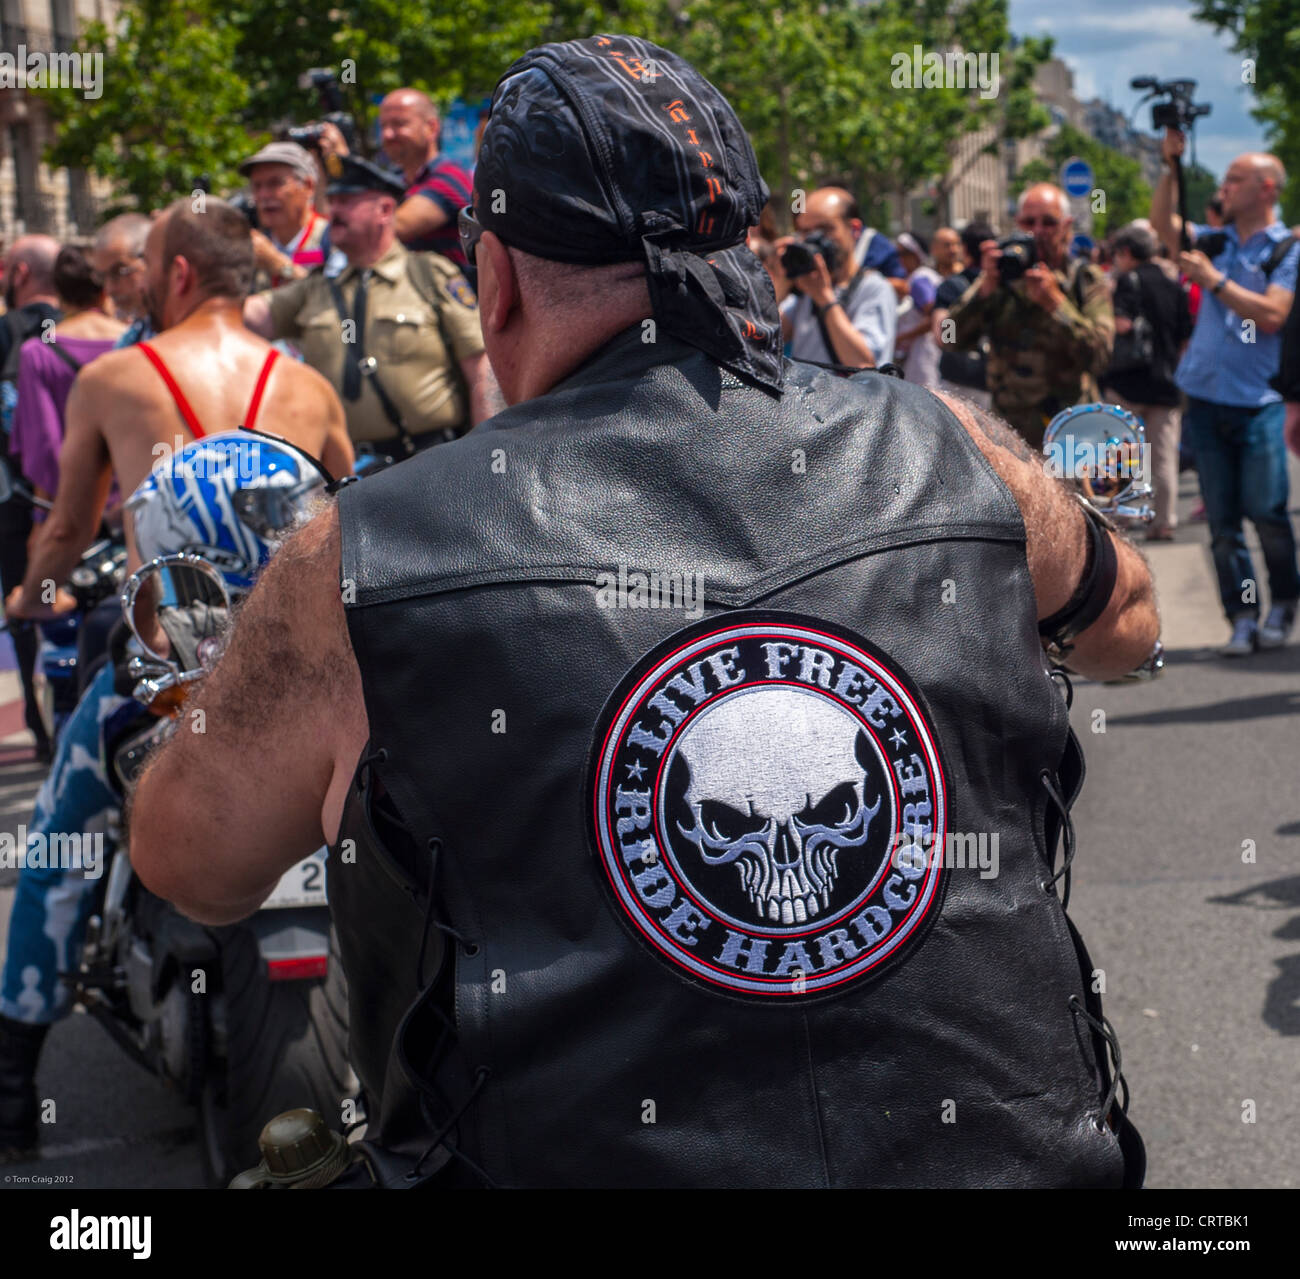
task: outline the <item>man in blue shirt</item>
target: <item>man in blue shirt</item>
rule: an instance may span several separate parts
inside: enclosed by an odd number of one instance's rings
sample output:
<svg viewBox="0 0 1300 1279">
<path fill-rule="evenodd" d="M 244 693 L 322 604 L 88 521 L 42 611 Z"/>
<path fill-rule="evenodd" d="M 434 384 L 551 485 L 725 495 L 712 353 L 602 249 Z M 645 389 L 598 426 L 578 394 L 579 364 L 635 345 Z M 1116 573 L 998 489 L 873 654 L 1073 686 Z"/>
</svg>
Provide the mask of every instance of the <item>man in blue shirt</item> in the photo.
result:
<svg viewBox="0 0 1300 1279">
<path fill-rule="evenodd" d="M 1220 598 L 1234 634 L 1222 653 L 1233 657 L 1284 645 L 1294 625 L 1300 591 L 1296 541 L 1287 510 L 1289 497 L 1282 399 L 1269 383 L 1280 363 L 1280 335 L 1295 293 L 1300 250 L 1288 227 L 1272 217 L 1286 174 L 1276 156 L 1251 152 L 1235 158 L 1219 187 L 1226 227 L 1216 235 L 1208 225 L 1189 226 L 1194 248 L 1178 256 L 1179 269 L 1202 288 L 1202 301 L 1194 331 L 1174 379 L 1189 400 L 1183 426 L 1194 454 L 1211 534 Z M 1182 221 L 1174 211 L 1173 158 L 1182 154 L 1186 138 L 1177 130 L 1166 130 L 1163 149 L 1166 165 L 1154 193 L 1151 220 L 1162 241 L 1177 253 Z M 1260 538 L 1269 579 L 1270 611 L 1260 626 L 1259 586 L 1243 533 L 1243 518 L 1250 518 Z"/>
</svg>

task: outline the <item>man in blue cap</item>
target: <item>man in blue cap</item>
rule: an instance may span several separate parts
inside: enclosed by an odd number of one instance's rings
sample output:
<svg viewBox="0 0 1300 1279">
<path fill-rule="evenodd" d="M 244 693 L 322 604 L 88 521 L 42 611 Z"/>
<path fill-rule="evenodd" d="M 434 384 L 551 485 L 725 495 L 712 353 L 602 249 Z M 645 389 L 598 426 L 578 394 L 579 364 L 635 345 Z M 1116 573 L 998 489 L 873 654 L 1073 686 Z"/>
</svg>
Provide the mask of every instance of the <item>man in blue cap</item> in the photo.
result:
<svg viewBox="0 0 1300 1279">
<path fill-rule="evenodd" d="M 328 180 L 331 244 L 345 255 L 348 266 L 335 277 L 316 269 L 305 278 L 249 298 L 245 308 L 245 323 L 264 336 L 291 339 L 309 363 L 328 379 L 342 398 L 352 442 L 401 457 L 452 438 L 486 415 L 483 380 L 487 371 L 474 294 L 460 269 L 438 254 L 409 252 L 395 237 L 395 211 L 405 192 L 400 178 L 363 157 L 328 153 L 323 158 Z"/>
<path fill-rule="evenodd" d="M 251 913 L 287 866 L 329 838 L 330 899 L 350 988 L 351 1058 L 366 1094 L 368 1175 L 378 1185 L 1090 1185 L 1140 1184 L 1143 1154 L 1107 1056 L 1116 1046 L 1058 892 L 1057 844 L 1081 779 L 1081 760 L 1041 645 L 1067 647 L 1073 668 L 1104 679 L 1146 658 L 1158 628 L 1147 569 L 998 423 L 883 374 L 848 379 L 783 359 L 774 290 L 745 239 L 768 197 L 747 138 L 727 102 L 688 63 L 643 39 L 609 35 L 535 48 L 509 68 L 495 92 L 461 239 L 479 270 L 482 333 L 508 408 L 462 439 L 351 487 L 273 561 L 198 698 L 210 731 L 175 736 L 140 782 L 133 818 L 132 862 L 149 888 L 213 925 Z M 250 686 L 267 690 L 255 725 L 238 714 Z M 982 830 L 982 854 L 951 856 Z M 239 793 L 238 812 L 200 799 Z"/>
</svg>

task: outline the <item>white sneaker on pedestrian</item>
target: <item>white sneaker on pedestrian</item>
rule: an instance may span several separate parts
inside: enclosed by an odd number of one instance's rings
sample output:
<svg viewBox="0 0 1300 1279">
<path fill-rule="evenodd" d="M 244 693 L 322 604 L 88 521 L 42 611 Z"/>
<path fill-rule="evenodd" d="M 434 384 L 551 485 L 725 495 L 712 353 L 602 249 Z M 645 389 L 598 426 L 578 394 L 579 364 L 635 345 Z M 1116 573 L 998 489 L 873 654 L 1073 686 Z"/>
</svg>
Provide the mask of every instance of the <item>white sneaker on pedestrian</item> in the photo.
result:
<svg viewBox="0 0 1300 1279">
<path fill-rule="evenodd" d="M 1239 657 L 1251 655 L 1256 651 L 1259 643 L 1259 626 L 1254 618 L 1241 616 L 1235 619 L 1232 637 L 1228 643 L 1219 650 L 1219 655 L 1227 657 Z"/>
<path fill-rule="evenodd" d="M 1258 644 L 1261 649 L 1281 648 L 1287 641 L 1296 622 L 1296 602 L 1283 604 L 1273 604 L 1267 618 L 1260 628 L 1258 634 Z"/>
</svg>

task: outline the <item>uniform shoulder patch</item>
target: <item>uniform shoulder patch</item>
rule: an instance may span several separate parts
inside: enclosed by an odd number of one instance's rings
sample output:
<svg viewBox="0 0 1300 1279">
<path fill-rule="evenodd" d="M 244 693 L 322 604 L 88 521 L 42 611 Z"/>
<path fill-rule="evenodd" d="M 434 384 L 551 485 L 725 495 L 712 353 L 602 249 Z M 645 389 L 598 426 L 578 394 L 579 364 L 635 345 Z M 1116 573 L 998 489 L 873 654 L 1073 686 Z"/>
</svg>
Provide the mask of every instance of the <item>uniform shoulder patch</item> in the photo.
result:
<svg viewBox="0 0 1300 1279">
<path fill-rule="evenodd" d="M 445 280 L 445 287 L 452 298 L 468 308 L 477 309 L 476 297 L 467 280 L 463 275 L 456 275 Z"/>
<path fill-rule="evenodd" d="M 723 615 L 683 630 L 638 662 L 611 696 L 598 726 L 588 773 L 589 812 L 595 852 L 618 915 L 640 941 L 689 979 L 723 995 L 766 1000 L 807 999 L 841 992 L 912 953 L 938 906 L 946 881 L 941 850 L 949 820 L 947 788 L 934 730 L 919 692 L 896 662 L 860 637 L 812 618 L 748 609 Z"/>
</svg>

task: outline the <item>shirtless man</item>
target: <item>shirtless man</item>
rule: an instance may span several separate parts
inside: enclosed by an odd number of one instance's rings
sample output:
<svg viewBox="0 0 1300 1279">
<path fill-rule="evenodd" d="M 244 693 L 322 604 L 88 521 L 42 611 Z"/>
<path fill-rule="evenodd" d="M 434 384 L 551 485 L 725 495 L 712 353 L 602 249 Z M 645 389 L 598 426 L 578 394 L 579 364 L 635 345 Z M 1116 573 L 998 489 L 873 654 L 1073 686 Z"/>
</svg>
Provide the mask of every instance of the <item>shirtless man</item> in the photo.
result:
<svg viewBox="0 0 1300 1279">
<path fill-rule="evenodd" d="M 242 303 L 252 281 L 254 261 L 248 227 L 241 215 L 220 201 L 210 200 L 201 214 L 182 201 L 165 212 L 150 230 L 145 249 L 147 300 L 159 338 L 102 356 L 78 377 L 67 403 L 67 432 L 54 508 L 34 549 L 25 581 L 5 602 L 8 616 L 41 619 L 63 612 L 71 598 L 55 598 L 54 585 L 64 580 L 96 533 L 114 476 L 124 496 L 134 491 L 158 460 L 200 436 L 245 425 L 266 428 L 320 459 L 335 476 L 352 472 L 353 455 L 340 402 L 321 374 L 279 354 L 242 324 Z M 34 1069 L 48 1025 L 67 1009 L 68 994 L 56 975 L 76 964 L 95 880 L 77 870 L 23 868 L 10 918 L 8 953 L 0 989 L 0 1156 L 33 1146 L 37 1134 Z M 39 794 L 29 830 L 34 833 L 104 832 L 118 803 L 102 759 L 101 727 L 128 701 L 114 694 L 111 662 L 89 684 L 60 738 L 54 765 Z M 127 516 L 132 567 L 139 562 Z"/>
<path fill-rule="evenodd" d="M 53 600 L 54 585 L 63 582 L 95 535 L 114 477 L 124 495 L 135 491 L 165 448 L 176 452 L 198 436 L 245 425 L 268 429 L 318 458 L 334 476 L 351 473 L 353 457 L 341 406 L 329 383 L 312 369 L 286 358 L 275 358 L 270 345 L 243 326 L 242 305 L 253 275 L 253 252 L 247 221 L 224 202 L 208 199 L 204 213 L 193 212 L 187 199 L 166 210 L 152 226 L 145 245 L 146 297 L 158 338 L 103 356 L 79 376 L 68 399 L 66 436 L 60 463 L 60 483 L 53 510 L 32 553 L 24 583 L 6 601 L 7 616 L 45 619 L 67 610 L 68 602 Z M 269 376 L 256 395 L 269 360 Z M 128 520 L 128 543 L 136 566 Z"/>
</svg>

